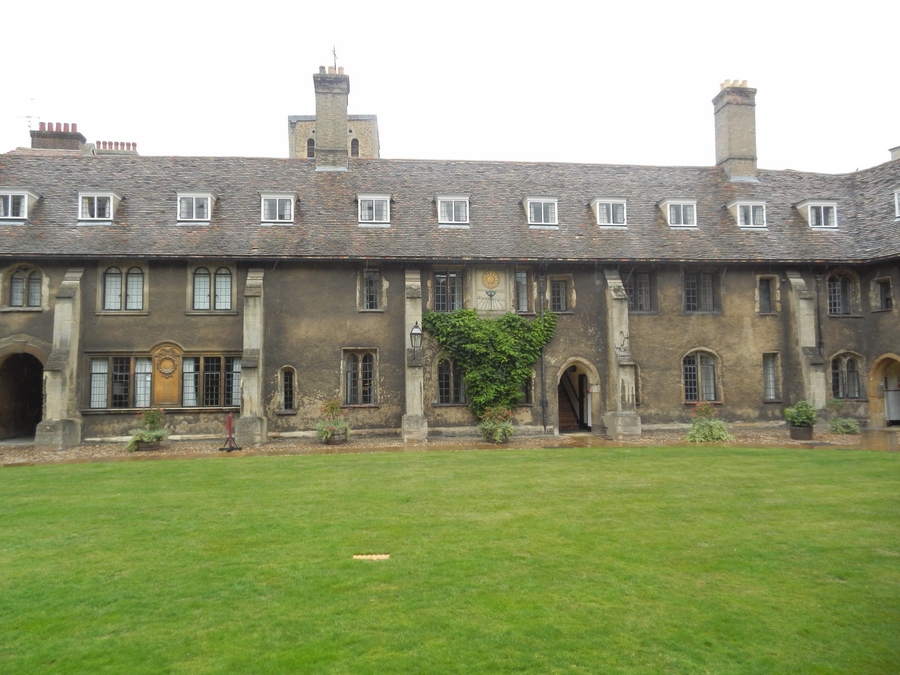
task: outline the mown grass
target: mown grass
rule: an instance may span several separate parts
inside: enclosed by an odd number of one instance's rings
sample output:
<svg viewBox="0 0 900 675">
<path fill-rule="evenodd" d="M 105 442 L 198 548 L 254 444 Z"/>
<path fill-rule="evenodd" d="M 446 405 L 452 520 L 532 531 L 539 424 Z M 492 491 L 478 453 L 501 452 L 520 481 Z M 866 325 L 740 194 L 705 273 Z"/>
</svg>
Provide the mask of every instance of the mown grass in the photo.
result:
<svg viewBox="0 0 900 675">
<path fill-rule="evenodd" d="M 370 454 L 16 467 L 0 470 L 0 673 L 381 673 L 385 672 L 816 673 L 900 673 L 900 455 L 891 453 L 686 447 Z M 390 553 L 387 562 L 357 561 L 352 554 Z"/>
</svg>

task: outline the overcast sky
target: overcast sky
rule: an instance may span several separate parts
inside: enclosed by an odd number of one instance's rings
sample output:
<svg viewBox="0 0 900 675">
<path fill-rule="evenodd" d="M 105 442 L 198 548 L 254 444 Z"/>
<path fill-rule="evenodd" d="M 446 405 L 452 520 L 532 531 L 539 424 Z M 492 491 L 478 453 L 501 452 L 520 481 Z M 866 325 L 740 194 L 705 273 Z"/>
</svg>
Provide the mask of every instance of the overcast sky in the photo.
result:
<svg viewBox="0 0 900 675">
<path fill-rule="evenodd" d="M 441 3 L 373 1 L 207 3 L 191 1 L 143 3 L 42 0 L 4 8 L 4 85 L 0 108 L 0 153 L 30 144 L 29 122 L 75 122 L 88 140 L 135 141 L 142 155 L 287 156 L 287 116 L 315 113 L 312 74 L 332 61 L 332 47 L 351 82 L 349 113 L 378 115 L 382 157 L 710 166 L 715 161 L 712 99 L 725 79 L 741 79 L 756 89 L 759 167 L 845 173 L 888 161 L 890 148 L 900 145 L 900 88 L 898 84 L 900 5 L 896 0 L 708 2 L 471 2 Z"/>
</svg>

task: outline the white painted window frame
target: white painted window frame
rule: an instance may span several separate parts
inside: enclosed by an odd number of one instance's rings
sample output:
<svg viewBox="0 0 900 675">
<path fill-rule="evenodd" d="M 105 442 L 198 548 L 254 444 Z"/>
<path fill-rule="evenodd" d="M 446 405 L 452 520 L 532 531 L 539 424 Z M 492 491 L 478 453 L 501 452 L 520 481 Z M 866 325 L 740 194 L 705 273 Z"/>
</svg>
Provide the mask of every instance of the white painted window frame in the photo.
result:
<svg viewBox="0 0 900 675">
<path fill-rule="evenodd" d="M 260 222 L 267 225 L 289 225 L 294 223 L 295 219 L 295 206 L 297 199 L 297 194 L 288 192 L 269 192 L 265 193 L 260 193 Z M 290 213 L 288 218 L 278 218 L 279 207 L 279 200 L 288 200 Z M 265 205 L 267 200 L 275 200 L 275 218 L 267 218 Z"/>
<path fill-rule="evenodd" d="M 214 205 L 217 199 L 213 193 L 207 192 L 179 192 L 176 199 L 177 211 L 177 218 L 178 222 L 198 223 L 206 223 L 210 222 L 212 218 Z M 207 199 L 207 216 L 202 218 L 196 218 L 196 201 L 199 199 Z M 186 217 L 182 212 L 182 199 L 192 199 L 192 212 L 190 217 Z"/>
<path fill-rule="evenodd" d="M 535 196 L 533 197 L 527 197 L 523 201 L 529 226 L 536 229 L 558 229 L 559 225 L 559 211 L 558 198 L 554 197 L 547 197 Z M 532 204 L 545 204 L 553 204 L 553 217 L 551 221 L 547 221 L 543 220 L 543 205 L 542 208 L 542 219 L 539 223 L 532 218 Z"/>
<path fill-rule="evenodd" d="M 358 223 L 360 227 L 366 227 L 383 228 L 390 227 L 391 213 L 391 194 L 382 194 L 362 193 L 357 195 L 358 209 Z M 374 202 L 381 201 L 385 202 L 385 217 L 382 219 L 376 219 L 376 211 Z M 363 219 L 363 203 L 367 201 L 372 201 L 372 219 Z"/>
<path fill-rule="evenodd" d="M 627 215 L 627 200 L 622 198 L 598 197 L 593 199 L 590 204 L 595 216 L 596 222 L 599 227 L 606 229 L 627 229 L 628 220 Z M 613 209 L 615 205 L 622 205 L 623 223 L 610 222 L 606 223 L 602 222 L 600 217 L 601 207 L 609 207 L 610 218 L 614 220 L 614 213 Z"/>
</svg>

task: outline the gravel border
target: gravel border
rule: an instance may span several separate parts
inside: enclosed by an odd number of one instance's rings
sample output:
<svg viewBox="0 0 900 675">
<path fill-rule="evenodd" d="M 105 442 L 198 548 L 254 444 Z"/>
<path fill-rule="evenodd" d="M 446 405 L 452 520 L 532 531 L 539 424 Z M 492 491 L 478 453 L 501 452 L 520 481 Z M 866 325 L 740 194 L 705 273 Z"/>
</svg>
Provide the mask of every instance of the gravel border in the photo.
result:
<svg viewBox="0 0 900 675">
<path fill-rule="evenodd" d="M 493 450 L 511 448 L 618 447 L 661 445 L 685 445 L 685 431 L 647 431 L 639 438 L 621 441 L 611 441 L 585 433 L 550 436 L 534 436 L 514 437 L 508 445 L 496 445 L 485 443 L 476 438 L 434 438 L 426 442 L 406 443 L 397 437 L 367 437 L 354 436 L 344 445 L 325 445 L 313 438 L 275 439 L 263 446 L 230 452 L 220 451 L 223 441 L 166 441 L 156 450 L 130 452 L 124 451 L 124 443 L 100 443 L 83 445 L 60 451 L 37 451 L 32 445 L 0 444 L 0 466 L 10 466 L 107 461 L 139 461 L 169 459 L 194 459 L 231 456 L 265 456 L 317 454 L 344 454 L 348 453 L 460 450 Z M 816 433 L 812 442 L 791 440 L 787 428 L 776 427 L 752 430 L 731 430 L 735 441 L 720 446 L 743 447 L 787 447 L 860 449 L 860 436 Z"/>
</svg>

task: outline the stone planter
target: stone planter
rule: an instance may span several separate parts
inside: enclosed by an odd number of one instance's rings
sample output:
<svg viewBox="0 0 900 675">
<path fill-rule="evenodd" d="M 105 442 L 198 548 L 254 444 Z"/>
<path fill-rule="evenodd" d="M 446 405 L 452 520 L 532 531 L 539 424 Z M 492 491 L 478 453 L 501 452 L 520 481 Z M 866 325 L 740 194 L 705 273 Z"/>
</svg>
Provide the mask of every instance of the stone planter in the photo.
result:
<svg viewBox="0 0 900 675">
<path fill-rule="evenodd" d="M 790 426 L 790 437 L 794 440 L 811 440 L 813 436 L 813 427 L 804 427 Z"/>
</svg>

